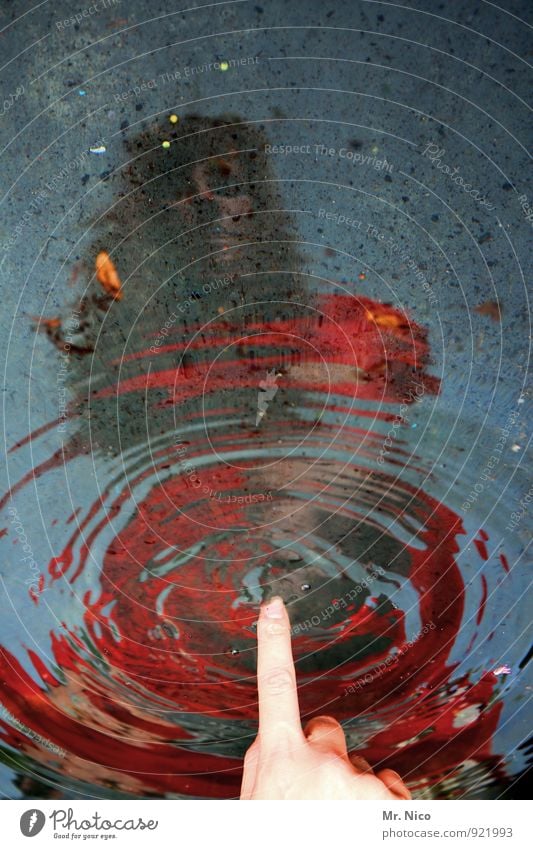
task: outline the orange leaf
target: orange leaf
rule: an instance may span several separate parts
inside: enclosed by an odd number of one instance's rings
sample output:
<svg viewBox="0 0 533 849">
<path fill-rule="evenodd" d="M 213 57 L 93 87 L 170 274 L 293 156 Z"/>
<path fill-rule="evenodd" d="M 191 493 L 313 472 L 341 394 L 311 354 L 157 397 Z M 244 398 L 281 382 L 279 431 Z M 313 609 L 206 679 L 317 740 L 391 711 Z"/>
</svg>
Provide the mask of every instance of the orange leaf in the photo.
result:
<svg viewBox="0 0 533 849">
<path fill-rule="evenodd" d="M 121 286 L 121 282 L 115 265 L 106 251 L 101 251 L 96 258 L 96 275 L 98 280 L 108 294 L 114 295 L 116 300 L 122 298 Z"/>
<path fill-rule="evenodd" d="M 385 314 L 377 315 L 370 311 L 366 311 L 366 317 L 369 321 L 373 321 L 380 326 L 387 328 L 396 328 L 405 326 L 406 322 L 405 318 L 399 315 L 391 314 Z"/>
</svg>

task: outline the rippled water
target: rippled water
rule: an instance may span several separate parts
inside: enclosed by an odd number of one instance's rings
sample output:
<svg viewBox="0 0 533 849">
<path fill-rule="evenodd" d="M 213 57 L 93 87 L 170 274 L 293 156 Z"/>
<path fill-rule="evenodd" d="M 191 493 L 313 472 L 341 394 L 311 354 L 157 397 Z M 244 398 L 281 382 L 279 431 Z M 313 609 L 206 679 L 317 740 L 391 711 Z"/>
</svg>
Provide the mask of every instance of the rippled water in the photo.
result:
<svg viewBox="0 0 533 849">
<path fill-rule="evenodd" d="M 303 273 L 302 251 L 324 249 L 298 244 L 255 155 L 231 152 L 215 171 L 229 185 L 213 216 L 212 172 L 202 165 L 187 172 L 198 193 L 179 173 L 146 187 L 153 152 L 142 136 L 143 160 L 132 164 L 131 191 L 108 222 L 124 287 L 121 301 L 105 295 L 91 276 L 81 300 L 65 306 L 61 322 L 42 324 L 36 342 L 65 362 L 63 378 L 52 387 L 49 422 L 10 449 L 10 488 L 4 499 L 5 540 L 11 564 L 1 577 L 11 608 L 8 639 L 3 639 L 4 672 L 2 730 L 5 763 L 23 777 L 21 786 L 31 797 L 41 782 L 59 792 L 97 795 L 236 797 L 239 791 L 242 758 L 257 729 L 255 622 L 260 602 L 274 593 L 282 595 L 290 609 L 302 718 L 329 712 L 345 724 L 350 748 L 401 772 L 415 793 L 443 797 L 504 784 L 522 763 L 513 747 L 521 743 L 522 726 L 509 727 L 523 693 L 515 684 L 527 648 L 521 633 L 527 619 L 521 595 L 524 577 L 520 538 L 504 533 L 509 513 L 482 509 L 485 452 L 468 438 L 468 417 L 463 416 L 458 435 L 456 412 L 437 403 L 446 387 L 442 356 L 431 348 L 428 326 L 390 298 L 369 297 L 358 266 L 345 282 Z M 497 457 L 525 428 L 521 395 L 509 409 L 508 435 L 487 431 Z M 66 410 L 58 418 L 53 408 L 58 384 L 67 388 Z M 39 565 L 36 575 L 22 558 L 25 539 Z M 85 249 L 89 264 L 106 239 L 100 235 Z M 242 150 L 257 130 L 239 129 Z M 176 250 L 189 259 L 178 268 Z"/>
</svg>

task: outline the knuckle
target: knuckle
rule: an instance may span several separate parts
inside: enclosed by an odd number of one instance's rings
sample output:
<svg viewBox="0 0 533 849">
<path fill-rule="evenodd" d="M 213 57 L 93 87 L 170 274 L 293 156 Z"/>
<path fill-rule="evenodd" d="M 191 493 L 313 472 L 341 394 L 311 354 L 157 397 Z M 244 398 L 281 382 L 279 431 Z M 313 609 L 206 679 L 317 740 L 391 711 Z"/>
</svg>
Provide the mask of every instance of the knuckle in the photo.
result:
<svg viewBox="0 0 533 849">
<path fill-rule="evenodd" d="M 305 738 L 302 733 L 301 728 L 285 720 L 277 720 L 270 730 L 271 732 L 266 739 L 264 749 L 261 759 L 258 763 L 280 764 L 280 759 L 286 759 L 290 753 L 294 753 L 300 747 L 307 745 Z"/>
<path fill-rule="evenodd" d="M 267 691 L 273 694 L 278 694 L 283 693 L 295 687 L 294 677 L 288 669 L 281 668 L 270 672 L 264 677 L 263 682 Z"/>
<path fill-rule="evenodd" d="M 259 631 L 265 636 L 275 636 L 289 633 L 289 627 L 284 622 L 279 622 L 265 621 L 264 619 L 260 619 L 258 624 Z"/>
<path fill-rule="evenodd" d="M 287 633 L 288 629 L 285 625 L 278 623 L 267 623 L 264 629 L 267 634 L 273 636 L 282 635 Z"/>
</svg>

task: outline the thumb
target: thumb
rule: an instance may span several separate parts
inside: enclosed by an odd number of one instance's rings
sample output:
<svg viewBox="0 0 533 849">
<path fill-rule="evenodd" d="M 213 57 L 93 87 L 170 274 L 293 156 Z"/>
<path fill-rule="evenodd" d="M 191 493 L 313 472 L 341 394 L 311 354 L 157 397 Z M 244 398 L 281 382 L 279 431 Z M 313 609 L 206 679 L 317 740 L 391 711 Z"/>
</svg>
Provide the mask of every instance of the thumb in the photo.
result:
<svg viewBox="0 0 533 849">
<path fill-rule="evenodd" d="M 334 754 L 341 758 L 348 759 L 347 747 L 344 732 L 339 722 L 331 716 L 320 716 L 312 719 L 307 723 L 304 729 L 304 734 L 308 741 L 314 748 L 329 754 Z"/>
</svg>

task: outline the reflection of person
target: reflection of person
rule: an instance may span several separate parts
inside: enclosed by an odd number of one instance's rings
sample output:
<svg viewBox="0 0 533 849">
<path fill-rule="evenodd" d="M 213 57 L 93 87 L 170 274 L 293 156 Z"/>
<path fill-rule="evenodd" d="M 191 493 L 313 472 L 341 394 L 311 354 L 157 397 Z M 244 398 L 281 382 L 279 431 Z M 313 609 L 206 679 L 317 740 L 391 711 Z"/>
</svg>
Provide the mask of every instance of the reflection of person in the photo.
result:
<svg viewBox="0 0 533 849">
<path fill-rule="evenodd" d="M 386 768 L 375 774 L 364 758 L 348 754 L 344 733 L 339 723 L 332 717 L 322 716 L 312 719 L 303 730 L 301 726 L 294 665 L 291 648 L 289 618 L 282 599 L 276 596 L 262 607 L 258 625 L 258 667 L 259 729 L 257 737 L 245 756 L 241 800 L 290 799 L 342 799 L 346 800 L 383 799 L 409 800 L 411 795 L 398 773 Z"/>
<path fill-rule="evenodd" d="M 62 353 L 61 390 L 66 398 L 61 411 L 61 433 L 75 431 L 75 448 L 80 442 L 121 452 L 145 440 L 158 440 L 213 408 L 226 407 L 228 388 L 239 394 L 234 404 L 254 422 L 257 414 L 257 385 L 254 378 L 253 391 L 234 385 L 234 360 L 257 355 L 258 338 L 247 339 L 254 324 L 299 316 L 307 297 L 300 272 L 303 261 L 297 249 L 297 228 L 285 206 L 280 186 L 265 147 L 269 140 L 263 129 L 232 114 L 219 118 L 182 114 L 178 129 L 170 131 L 167 125 L 145 129 L 124 139 L 126 161 L 113 177 L 118 190 L 117 202 L 99 216 L 93 239 L 72 271 L 72 280 L 82 292 L 76 304 L 49 318 L 38 318 L 38 327 Z M 200 378 L 197 369 L 210 368 L 219 335 L 232 333 L 234 342 L 217 355 L 217 363 L 230 362 L 228 383 L 222 388 Z M 165 398 L 183 379 L 199 382 L 203 390 L 171 402 Z M 170 149 L 161 149 L 161 132 L 171 139 Z M 117 381 L 132 381 L 124 392 Z M 277 407 L 273 404 L 268 417 L 274 417 Z"/>
</svg>

